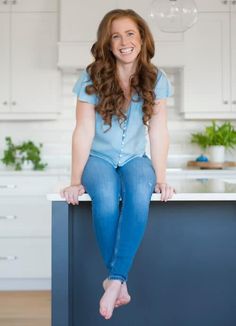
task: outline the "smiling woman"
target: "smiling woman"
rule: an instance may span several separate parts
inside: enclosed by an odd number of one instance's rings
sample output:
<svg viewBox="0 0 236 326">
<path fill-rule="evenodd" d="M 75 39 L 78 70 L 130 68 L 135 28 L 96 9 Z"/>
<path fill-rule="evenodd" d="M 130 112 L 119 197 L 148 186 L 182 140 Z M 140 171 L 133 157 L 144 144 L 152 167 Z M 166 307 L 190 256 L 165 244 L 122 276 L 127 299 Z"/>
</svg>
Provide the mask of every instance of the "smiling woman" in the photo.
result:
<svg viewBox="0 0 236 326">
<path fill-rule="evenodd" d="M 87 191 L 92 200 L 93 223 L 98 244 L 108 273 L 107 277 L 103 282 L 104 293 L 100 301 L 100 314 L 106 319 L 111 318 L 114 308 L 129 303 L 131 298 L 128 292 L 127 283 L 128 275 L 135 256 L 143 237 L 147 222 L 150 202 L 153 191 L 160 192 L 162 201 L 166 201 L 173 196 L 174 188 L 166 184 L 166 166 L 169 140 L 167 126 L 166 98 L 171 95 L 170 85 L 164 73 L 160 71 L 151 62 L 154 52 L 154 43 L 152 35 L 146 22 L 135 11 L 117 9 L 107 13 L 102 20 L 98 28 L 97 40 L 93 45 L 91 51 L 95 59 L 82 74 L 73 89 L 77 96 L 76 119 L 76 127 L 73 134 L 72 145 L 72 164 L 71 185 L 62 190 L 61 194 L 69 204 L 78 204 L 78 196 Z M 145 153 L 146 134 L 147 130 L 150 138 L 151 160 Z"/>
</svg>

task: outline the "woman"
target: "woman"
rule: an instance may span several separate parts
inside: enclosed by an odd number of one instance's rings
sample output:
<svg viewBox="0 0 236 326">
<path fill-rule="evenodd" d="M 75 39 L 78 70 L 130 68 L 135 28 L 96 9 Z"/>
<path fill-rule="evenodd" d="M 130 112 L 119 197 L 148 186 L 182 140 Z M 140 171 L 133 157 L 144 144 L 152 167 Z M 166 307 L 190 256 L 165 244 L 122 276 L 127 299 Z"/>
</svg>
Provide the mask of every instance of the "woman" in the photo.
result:
<svg viewBox="0 0 236 326">
<path fill-rule="evenodd" d="M 146 22 L 132 10 L 123 10 L 117 9 L 107 13 L 100 23 L 97 34 L 97 39 L 91 50 L 95 61 L 89 65 L 75 85 L 73 90 L 77 95 L 76 124 L 72 140 L 72 162 L 71 185 L 62 190 L 61 195 L 71 204 L 78 204 L 78 196 L 82 195 L 86 190 L 92 200 L 92 210 L 93 220 L 96 236 L 100 250 L 108 271 L 108 277 L 103 281 L 104 293 L 100 301 L 100 314 L 106 319 L 111 318 L 114 308 L 129 302 L 130 298 L 127 288 L 127 278 L 135 255 L 142 239 L 147 221 L 150 201 L 153 191 L 160 192 L 162 201 L 166 201 L 173 196 L 174 189 L 166 183 L 166 168 L 168 148 L 168 135 L 167 124 L 166 99 L 170 94 L 170 86 L 165 74 L 157 69 L 150 61 L 154 54 L 154 41 Z M 145 155 L 145 134 L 147 130 L 150 142 L 151 160 Z"/>
</svg>

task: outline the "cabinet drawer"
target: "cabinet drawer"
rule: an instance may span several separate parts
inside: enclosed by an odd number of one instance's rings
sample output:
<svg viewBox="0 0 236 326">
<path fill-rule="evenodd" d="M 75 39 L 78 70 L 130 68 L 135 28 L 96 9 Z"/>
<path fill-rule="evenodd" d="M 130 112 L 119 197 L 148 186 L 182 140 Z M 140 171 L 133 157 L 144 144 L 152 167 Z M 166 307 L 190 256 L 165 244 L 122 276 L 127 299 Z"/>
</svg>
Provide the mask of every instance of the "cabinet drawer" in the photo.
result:
<svg viewBox="0 0 236 326">
<path fill-rule="evenodd" d="M 34 239 L 30 238 L 20 239 L 18 238 L 12 239 L 0 239 L 0 278 L 51 278 L 51 238 L 42 238 Z"/>
<path fill-rule="evenodd" d="M 0 198 L 0 237 L 18 237 L 33 236 L 37 237 L 44 236 L 50 236 L 51 232 L 51 206 L 49 201 L 47 201 L 46 197 L 13 197 L 8 197 Z"/>
<path fill-rule="evenodd" d="M 11 176 L 7 177 L 5 176 L 1 176 L 0 181 L 0 196 L 8 196 L 15 195 L 20 196 L 27 195 L 32 196 L 41 195 L 45 195 L 49 192 L 55 192 L 55 189 L 57 189 L 57 178 L 49 176 L 39 176 L 35 177 L 31 175 L 27 176 Z"/>
</svg>

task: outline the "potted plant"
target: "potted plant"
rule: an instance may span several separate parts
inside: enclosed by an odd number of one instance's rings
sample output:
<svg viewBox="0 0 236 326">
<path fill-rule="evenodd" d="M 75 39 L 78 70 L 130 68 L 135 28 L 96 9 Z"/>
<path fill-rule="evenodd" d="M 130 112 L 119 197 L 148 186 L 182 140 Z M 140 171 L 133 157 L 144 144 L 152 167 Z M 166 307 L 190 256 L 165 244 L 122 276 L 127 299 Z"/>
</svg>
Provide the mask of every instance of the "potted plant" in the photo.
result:
<svg viewBox="0 0 236 326">
<path fill-rule="evenodd" d="M 22 168 L 25 168 L 27 164 L 34 170 L 44 170 L 47 165 L 47 163 L 43 163 L 42 164 L 40 154 L 41 156 L 41 149 L 43 145 L 40 142 L 39 146 L 37 146 L 31 141 L 30 140 L 22 143 L 18 145 L 15 145 L 12 141 L 11 137 L 7 137 L 5 138 L 7 147 L 4 151 L 4 156 L 0 159 L 2 163 L 6 165 L 7 166 L 12 167 L 16 170 L 22 170 Z"/>
<path fill-rule="evenodd" d="M 209 160 L 213 162 L 218 162 L 222 163 L 224 160 L 225 149 L 234 148 L 236 145 L 236 131 L 233 126 L 230 122 L 226 122 L 221 125 L 217 125 L 215 121 L 213 120 L 211 125 L 206 127 L 204 132 L 193 133 L 191 139 L 191 143 L 197 143 L 200 147 L 204 149 L 209 148 Z"/>
</svg>

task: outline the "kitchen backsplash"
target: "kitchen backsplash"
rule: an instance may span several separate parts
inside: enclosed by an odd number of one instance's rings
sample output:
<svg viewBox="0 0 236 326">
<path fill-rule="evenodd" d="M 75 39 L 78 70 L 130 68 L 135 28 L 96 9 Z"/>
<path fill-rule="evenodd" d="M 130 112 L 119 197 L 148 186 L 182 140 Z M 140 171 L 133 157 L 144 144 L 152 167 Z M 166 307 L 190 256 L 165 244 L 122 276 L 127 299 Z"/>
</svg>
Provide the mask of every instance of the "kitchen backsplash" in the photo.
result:
<svg viewBox="0 0 236 326">
<path fill-rule="evenodd" d="M 72 92 L 72 88 L 79 75 L 79 72 L 62 72 L 62 80 L 61 113 L 58 119 L 53 121 L 0 121 L 0 153 L 1 157 L 5 144 L 4 136 L 11 136 L 14 142 L 31 139 L 37 143 L 42 142 L 43 144 L 42 155 L 44 160 L 49 163 L 50 168 L 70 168 L 71 142 L 72 131 L 75 125 L 75 107 L 76 99 Z M 190 144 L 190 137 L 191 133 L 201 130 L 209 123 L 209 120 L 184 120 L 180 112 L 181 104 L 182 84 L 181 79 L 181 68 L 163 68 L 172 84 L 174 94 L 172 98 L 168 99 L 168 122 L 170 137 L 170 145 L 168 163 L 168 167 L 184 167 L 187 160 L 194 159 L 202 152 L 196 145 Z M 226 153 L 226 160 L 236 160 L 236 150 Z M 232 123 L 236 126 L 236 121 L 232 121 Z"/>
</svg>

